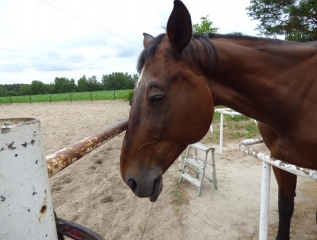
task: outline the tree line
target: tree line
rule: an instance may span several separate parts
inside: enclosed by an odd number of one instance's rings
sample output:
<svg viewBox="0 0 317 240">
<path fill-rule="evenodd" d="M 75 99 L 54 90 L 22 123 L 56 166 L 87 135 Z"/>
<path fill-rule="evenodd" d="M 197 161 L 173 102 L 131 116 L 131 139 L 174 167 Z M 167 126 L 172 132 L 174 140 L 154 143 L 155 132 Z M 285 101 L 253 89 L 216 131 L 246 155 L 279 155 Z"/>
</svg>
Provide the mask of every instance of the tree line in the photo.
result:
<svg viewBox="0 0 317 240">
<path fill-rule="evenodd" d="M 20 96 L 27 95 L 50 94 L 58 93 L 81 92 L 101 91 L 106 90 L 114 90 L 133 89 L 135 83 L 138 79 L 138 75 L 136 74 L 131 75 L 127 73 L 118 72 L 114 72 L 107 75 L 103 75 L 100 82 L 98 81 L 96 75 L 88 78 L 84 75 L 76 82 L 73 78 L 69 79 L 64 77 L 56 77 L 53 83 L 46 84 L 41 81 L 37 80 L 33 80 L 31 84 L 0 84 L 0 97 L 7 96 Z"/>
<path fill-rule="evenodd" d="M 248 16 L 255 20 L 260 21 L 255 30 L 259 31 L 261 35 L 268 37 L 284 36 L 285 40 L 289 41 L 308 42 L 317 40 L 317 0 L 250 0 L 250 5 L 246 8 Z M 209 20 L 208 16 L 200 18 L 201 22 L 193 25 L 193 31 L 197 33 L 218 33 L 219 28 L 213 26 L 213 22 Z M 243 35 L 243 33 L 237 32 L 232 33 L 238 35 Z"/>
<path fill-rule="evenodd" d="M 317 0 L 251 0 L 250 5 L 245 9 L 248 11 L 248 15 L 255 20 L 260 21 L 256 29 L 259 30 L 261 35 L 269 36 L 285 35 L 285 40 L 292 41 L 298 41 L 300 42 L 317 41 Z"/>
</svg>

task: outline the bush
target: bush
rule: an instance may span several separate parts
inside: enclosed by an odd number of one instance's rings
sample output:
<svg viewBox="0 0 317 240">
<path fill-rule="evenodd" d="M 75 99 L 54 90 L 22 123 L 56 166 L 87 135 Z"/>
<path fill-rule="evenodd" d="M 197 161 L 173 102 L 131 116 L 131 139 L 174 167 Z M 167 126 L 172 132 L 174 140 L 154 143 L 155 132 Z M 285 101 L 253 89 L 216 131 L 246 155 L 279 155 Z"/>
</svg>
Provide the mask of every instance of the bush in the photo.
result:
<svg viewBox="0 0 317 240">
<path fill-rule="evenodd" d="M 132 100 L 134 92 L 134 90 L 130 90 L 127 94 L 127 100 L 130 101 Z"/>
</svg>

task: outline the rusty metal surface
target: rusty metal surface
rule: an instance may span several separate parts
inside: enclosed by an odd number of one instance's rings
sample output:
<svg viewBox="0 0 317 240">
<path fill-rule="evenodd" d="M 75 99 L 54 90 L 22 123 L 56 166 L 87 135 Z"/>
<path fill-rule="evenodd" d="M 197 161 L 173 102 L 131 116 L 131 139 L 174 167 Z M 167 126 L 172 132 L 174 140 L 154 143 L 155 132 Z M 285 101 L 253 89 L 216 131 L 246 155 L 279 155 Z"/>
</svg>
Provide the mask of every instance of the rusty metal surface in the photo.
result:
<svg viewBox="0 0 317 240">
<path fill-rule="evenodd" d="M 0 119 L 0 128 L 10 128 L 16 126 L 24 125 L 27 124 L 31 124 L 40 120 L 36 118 L 7 118 L 5 119 Z"/>
<path fill-rule="evenodd" d="M 240 142 L 239 147 L 240 151 L 244 152 L 246 155 L 250 155 L 273 166 L 274 166 L 283 170 L 299 176 L 312 179 L 316 179 L 317 181 L 317 170 L 304 168 L 294 165 L 290 164 L 286 162 L 275 158 L 261 152 L 253 150 L 252 148 L 246 147 L 248 146 L 260 143 L 263 143 L 263 138 L 258 138 L 260 139 L 254 138 L 256 139 L 247 139 L 243 141 Z"/>
<path fill-rule="evenodd" d="M 112 125 L 105 129 L 98 132 L 91 136 L 87 137 L 76 143 L 71 146 L 66 147 L 50 155 L 46 156 L 47 168 L 49 177 L 53 176 L 60 171 L 73 163 L 92 151 L 94 149 L 98 147 L 102 144 L 116 136 L 127 129 L 128 123 L 128 119 L 124 119 L 115 124 Z"/>
</svg>

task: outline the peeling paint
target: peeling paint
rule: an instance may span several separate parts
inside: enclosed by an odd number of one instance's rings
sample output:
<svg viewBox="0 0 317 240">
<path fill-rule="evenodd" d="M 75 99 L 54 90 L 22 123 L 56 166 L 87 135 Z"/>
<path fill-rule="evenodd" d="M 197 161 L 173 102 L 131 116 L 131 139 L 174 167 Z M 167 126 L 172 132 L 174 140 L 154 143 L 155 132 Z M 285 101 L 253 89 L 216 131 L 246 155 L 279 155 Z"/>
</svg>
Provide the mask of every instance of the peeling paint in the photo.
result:
<svg viewBox="0 0 317 240">
<path fill-rule="evenodd" d="M 42 207 L 40 211 L 40 213 L 44 214 L 46 212 L 47 208 L 47 206 L 46 205 L 42 206 Z"/>
<path fill-rule="evenodd" d="M 11 149 L 13 147 L 14 141 L 11 142 L 13 143 L 8 144 L 8 149 Z"/>
<path fill-rule="evenodd" d="M 246 147 L 248 146 L 260 143 L 264 142 L 263 141 L 262 137 L 258 139 L 247 139 L 241 142 L 240 141 L 239 147 L 240 151 L 241 151 L 248 155 L 251 155 L 258 159 L 283 170 L 299 176 L 312 179 L 316 179 L 317 181 L 317 170 L 309 169 L 290 164 L 284 161 L 277 159 L 266 154 L 260 152 L 254 151 L 250 148 Z"/>
<path fill-rule="evenodd" d="M 10 132 L 12 130 L 9 128 L 2 128 L 1 130 L 1 134 L 5 134 Z"/>
</svg>

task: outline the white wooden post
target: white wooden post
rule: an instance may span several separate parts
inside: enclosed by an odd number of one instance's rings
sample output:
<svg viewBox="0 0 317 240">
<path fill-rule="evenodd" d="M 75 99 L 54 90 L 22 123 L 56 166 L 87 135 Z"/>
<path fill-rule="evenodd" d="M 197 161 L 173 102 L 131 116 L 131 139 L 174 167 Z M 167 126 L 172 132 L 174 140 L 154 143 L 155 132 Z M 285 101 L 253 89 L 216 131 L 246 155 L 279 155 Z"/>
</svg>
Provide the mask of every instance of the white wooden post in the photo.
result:
<svg viewBox="0 0 317 240">
<path fill-rule="evenodd" d="M 260 221 L 259 236 L 259 240 L 267 240 L 268 238 L 268 219 L 269 209 L 270 189 L 270 185 L 271 169 L 271 165 L 265 162 L 262 162 L 262 173 L 261 190 L 261 194 L 260 215 Z"/>
<path fill-rule="evenodd" d="M 232 116 L 237 115 L 242 115 L 242 114 L 233 110 L 229 108 L 219 108 L 214 111 L 217 112 L 221 114 L 220 117 L 220 133 L 219 150 L 219 157 L 221 160 L 223 149 L 223 130 L 224 118 L 224 114 L 227 114 Z M 210 130 L 212 127 L 211 125 Z M 212 133 L 212 130 L 211 131 Z"/>
<path fill-rule="evenodd" d="M 51 196 L 50 186 L 48 176 L 43 148 L 43 143 L 39 119 L 27 118 L 25 119 L 0 119 L 0 202 L 0 239 L 8 239 L 13 240 L 24 239 L 41 240 L 45 239 L 56 240 L 57 236 Z"/>
<path fill-rule="evenodd" d="M 219 151 L 219 157 L 221 160 L 222 155 L 223 141 L 223 114 L 221 111 L 220 122 L 220 136 Z"/>
</svg>

